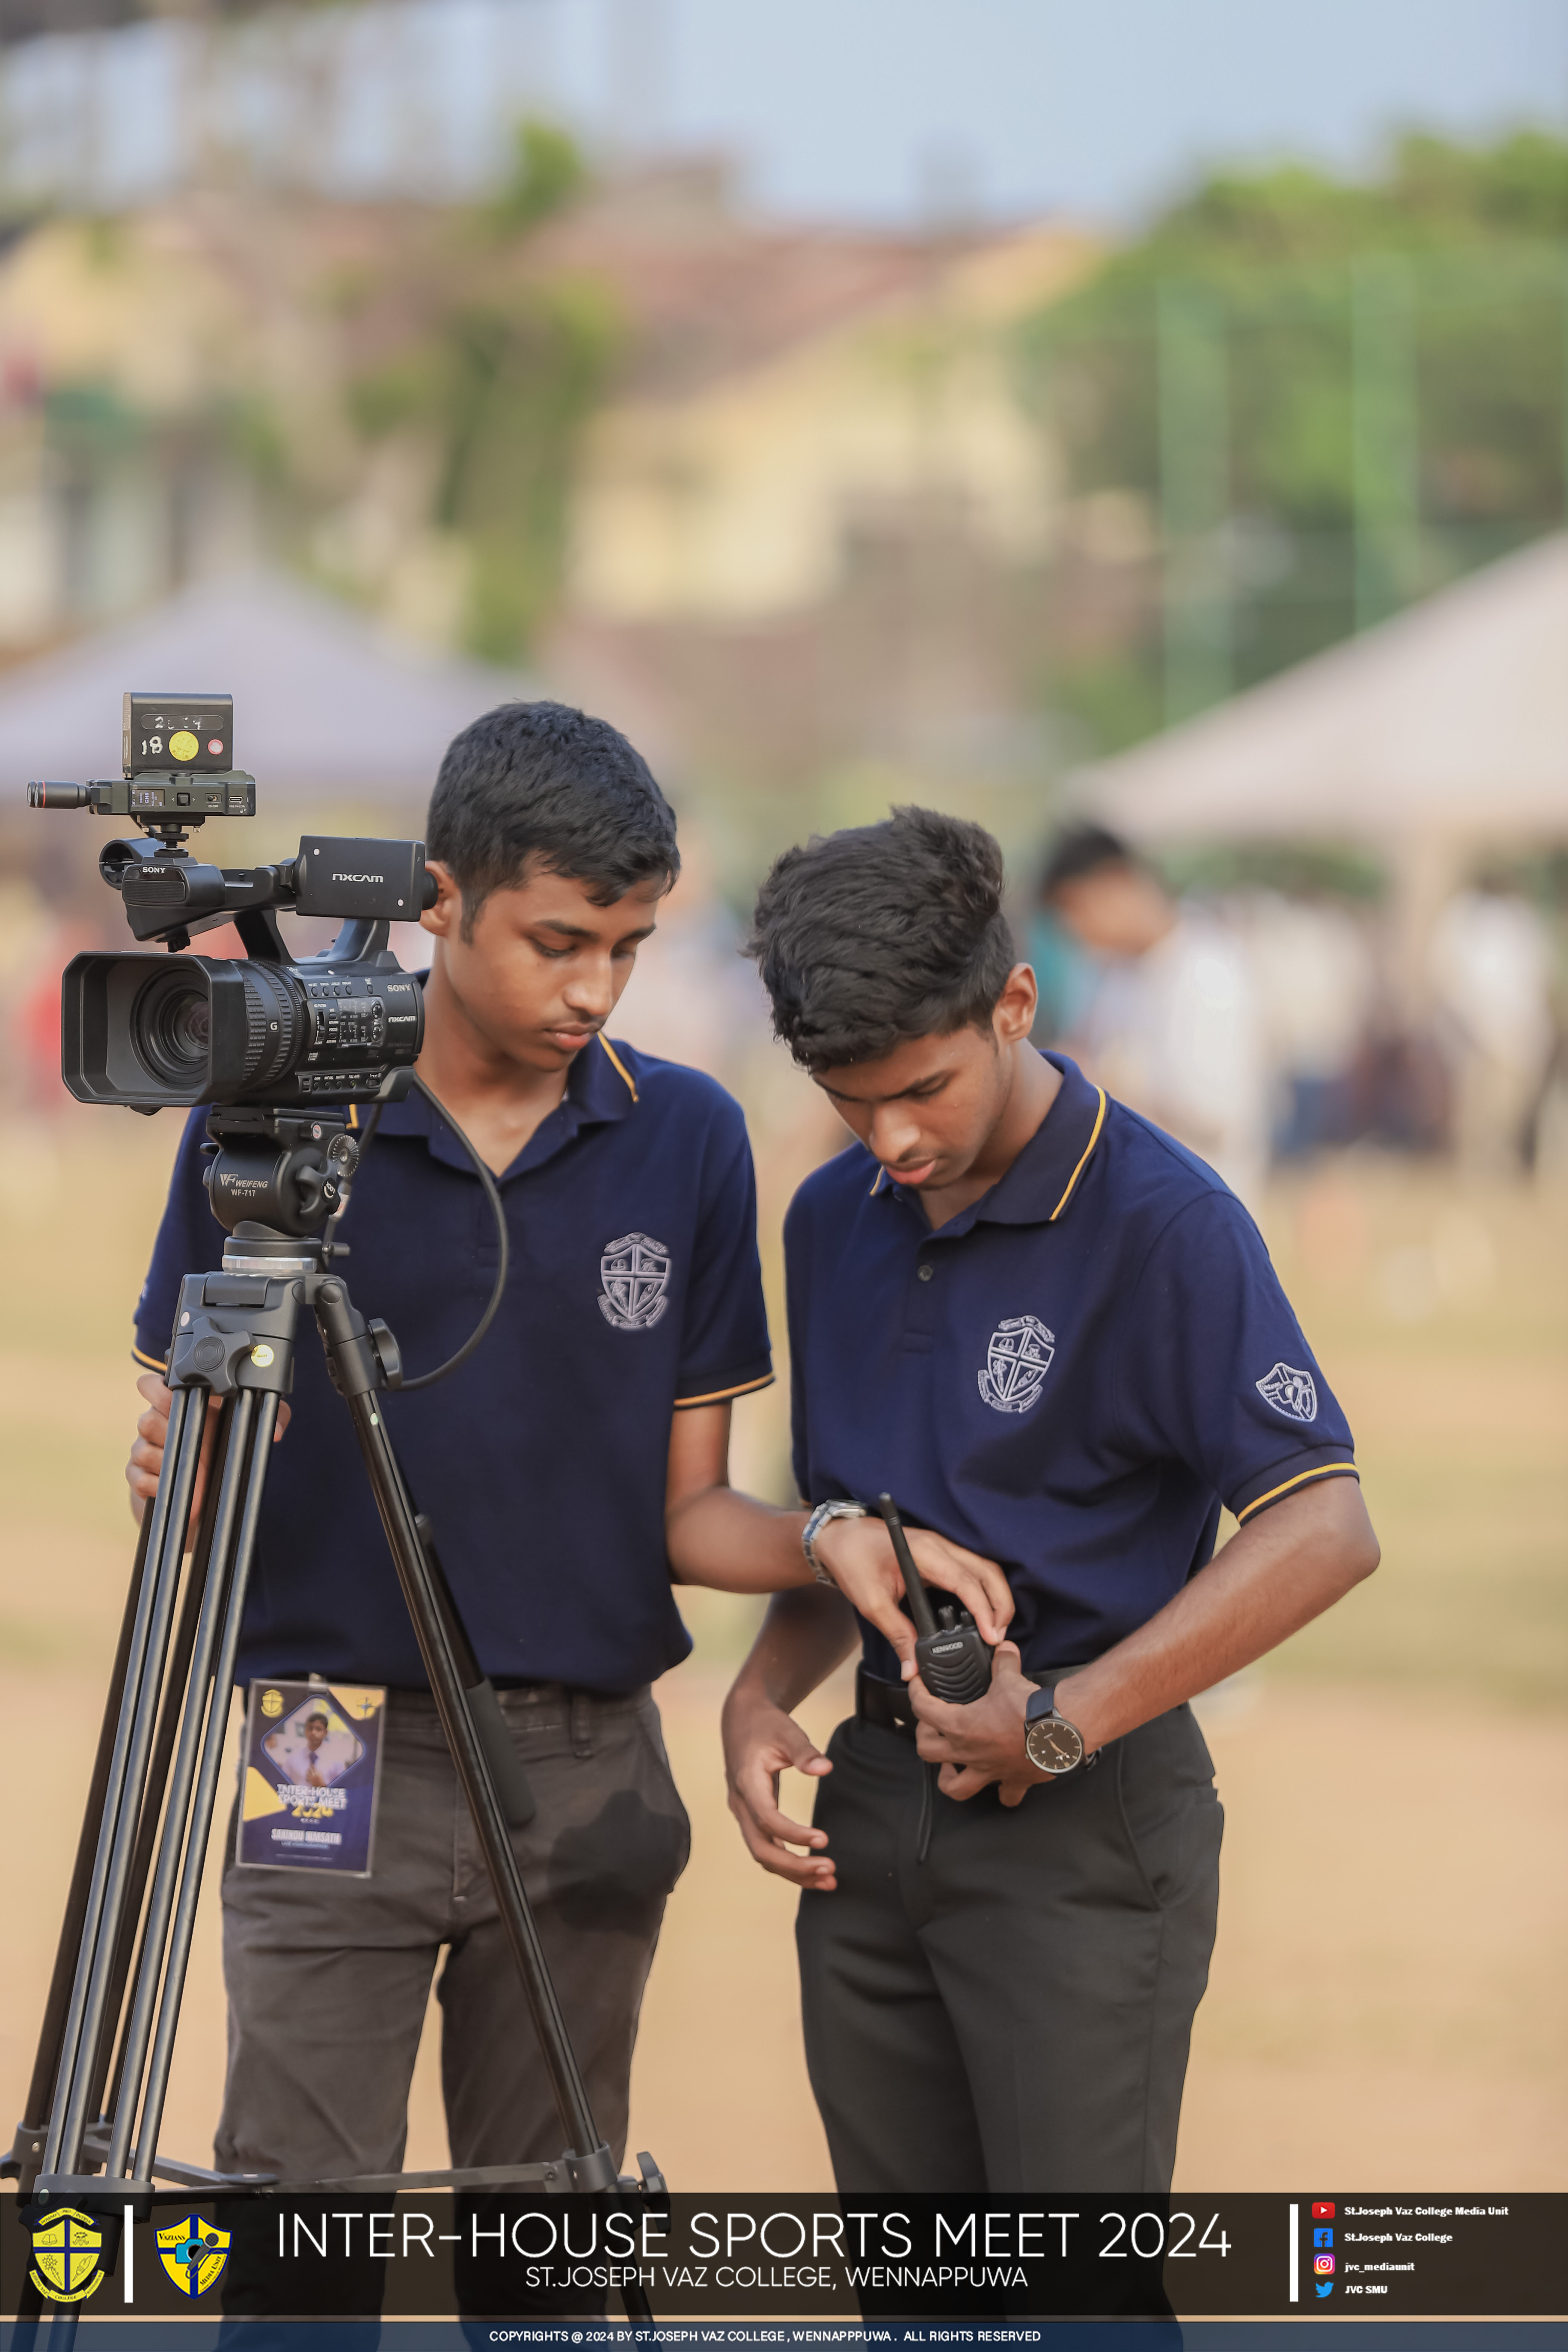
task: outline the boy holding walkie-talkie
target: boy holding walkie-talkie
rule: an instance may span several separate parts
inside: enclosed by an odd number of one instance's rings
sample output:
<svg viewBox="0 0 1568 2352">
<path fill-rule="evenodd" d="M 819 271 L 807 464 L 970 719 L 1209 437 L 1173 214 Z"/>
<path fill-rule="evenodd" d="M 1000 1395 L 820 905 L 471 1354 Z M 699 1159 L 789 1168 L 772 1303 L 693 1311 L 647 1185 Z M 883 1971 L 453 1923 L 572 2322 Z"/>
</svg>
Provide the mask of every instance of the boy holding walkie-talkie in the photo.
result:
<svg viewBox="0 0 1568 2352">
<path fill-rule="evenodd" d="M 857 1141 L 804 1184 L 785 1223 L 796 1478 L 810 1509 L 801 1545 L 825 1590 L 780 1591 L 725 1707 L 731 1801 L 753 1856 L 805 1890 L 797 1927 L 808 2063 L 841 2190 L 1162 2192 L 1170 2186 L 1189 2037 L 1215 1936 L 1221 1818 L 1206 1748 L 1186 1701 L 1268 1651 L 1376 1567 L 1345 1420 L 1316 1366 L 1247 1212 L 1202 1160 L 1093 1086 L 1067 1058 L 1029 1045 L 1037 993 L 1002 915 L 1002 855 L 980 827 L 915 809 L 819 840 L 781 857 L 760 895 L 752 943 L 782 1037 L 837 1108 Z M 859 1640 L 856 1712 L 820 1756 L 790 1714 Z M 809 1828 L 780 1812 L 777 1779 L 791 1765 L 820 1781 Z M 1212 1559 L 1222 1504 L 1239 1529 Z"/>
</svg>

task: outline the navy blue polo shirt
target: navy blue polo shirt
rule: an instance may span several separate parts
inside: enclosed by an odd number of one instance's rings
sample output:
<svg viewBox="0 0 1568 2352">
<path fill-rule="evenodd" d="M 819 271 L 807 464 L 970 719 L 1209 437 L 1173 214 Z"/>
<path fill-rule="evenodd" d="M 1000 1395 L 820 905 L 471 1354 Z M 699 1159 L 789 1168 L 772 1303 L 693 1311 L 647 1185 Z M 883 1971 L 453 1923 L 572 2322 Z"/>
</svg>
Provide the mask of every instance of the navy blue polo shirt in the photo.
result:
<svg viewBox="0 0 1568 2352">
<path fill-rule="evenodd" d="M 760 1389 L 772 1376 L 756 1241 L 753 1169 L 740 1107 L 707 1076 L 596 1040 L 572 1064 L 564 1097 L 500 1181 L 511 1251 L 507 1297 L 484 1342 L 457 1374 L 425 1392 L 386 1395 L 384 1415 L 418 1506 L 431 1517 L 442 1559 L 482 1667 L 499 1683 L 549 1679 L 610 1693 L 631 1689 L 683 1659 L 691 1646 L 672 1597 L 663 1515 L 672 1411 Z M 272 1454 L 238 1677 L 307 1674 L 421 1687 L 425 1675 L 347 1414 L 310 1329 L 298 1348 L 290 1427 Z M 359 1311 L 389 1322 L 411 1375 L 433 1368 L 458 1348 L 485 1308 L 497 1264 L 494 1218 L 466 1154 L 421 1097 L 385 1108 L 357 1177 L 340 1237 L 351 1245 L 344 1270 Z M 160 1370 L 165 1363 L 181 1276 L 220 1266 L 224 1240 L 201 1182 L 204 1112 L 189 1118 L 136 1322 L 137 1360 Z"/>
<path fill-rule="evenodd" d="M 1154 1615 L 1211 1557 L 1222 1503 L 1243 1522 L 1315 1479 L 1354 1474 L 1351 1432 L 1303 1337 L 1252 1220 L 1215 1173 L 1171 1138 L 1089 1084 L 1069 1059 L 1049 1054 L 1064 1082 L 1039 1129 L 995 1187 L 938 1230 L 859 1144 L 812 1174 L 795 1197 L 785 1224 L 796 1480 L 809 1501 L 892 1493 L 907 1517 L 999 1562 L 1016 1601 L 1011 1633 L 1029 1670 L 1090 1661 Z M 893 1680 L 898 1664 L 882 1636 L 863 1626 L 867 1668 Z"/>
</svg>

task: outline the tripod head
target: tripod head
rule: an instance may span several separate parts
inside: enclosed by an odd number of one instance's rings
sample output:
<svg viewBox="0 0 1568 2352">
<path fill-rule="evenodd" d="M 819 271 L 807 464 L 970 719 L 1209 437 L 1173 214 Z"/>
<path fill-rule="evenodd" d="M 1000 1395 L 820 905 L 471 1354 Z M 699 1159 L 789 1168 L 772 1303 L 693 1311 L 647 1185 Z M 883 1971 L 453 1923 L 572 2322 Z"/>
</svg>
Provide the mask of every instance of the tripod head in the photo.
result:
<svg viewBox="0 0 1568 2352">
<path fill-rule="evenodd" d="M 302 1112 L 268 1106 L 218 1106 L 206 1116 L 210 1163 L 204 1176 L 213 1213 L 231 1238 L 224 1253 L 226 1273 L 259 1274 L 268 1270 L 321 1271 L 335 1257 L 348 1255 L 348 1244 L 328 1240 L 322 1229 L 348 1207 L 351 1181 L 374 1135 L 379 1108 L 357 1136 L 347 1129 L 347 1108 Z M 506 1215 L 493 1174 L 468 1136 L 416 1071 L 404 1074 L 467 1152 L 491 1211 L 497 1235 L 497 1271 L 486 1309 L 463 1344 L 445 1361 L 418 1376 L 405 1376 L 393 1335 L 378 1318 L 365 1327 L 387 1386 L 411 1391 L 435 1385 L 459 1369 L 483 1340 L 502 1302 L 510 1272 L 510 1243 Z"/>
<path fill-rule="evenodd" d="M 210 1158 L 204 1176 L 214 1217 L 236 1241 L 313 1237 L 325 1253 L 320 1229 L 347 1206 L 351 1181 L 360 1159 L 360 1145 L 342 1118 L 282 1111 L 261 1106 L 216 1108 L 206 1119 Z"/>
</svg>

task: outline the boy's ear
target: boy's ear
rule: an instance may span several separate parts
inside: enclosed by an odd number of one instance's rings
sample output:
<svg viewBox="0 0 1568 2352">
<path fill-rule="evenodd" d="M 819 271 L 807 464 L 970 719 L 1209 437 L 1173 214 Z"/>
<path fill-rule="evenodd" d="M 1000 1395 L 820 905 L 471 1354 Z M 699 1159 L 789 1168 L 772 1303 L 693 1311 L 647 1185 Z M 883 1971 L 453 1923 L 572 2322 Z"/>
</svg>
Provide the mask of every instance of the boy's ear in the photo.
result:
<svg viewBox="0 0 1568 2352">
<path fill-rule="evenodd" d="M 443 939 L 452 937 L 460 928 L 463 918 L 462 893 L 449 868 L 443 861 L 427 859 L 426 870 L 437 880 L 437 897 L 435 905 L 423 910 L 418 919 L 421 926 L 435 936 Z"/>
<path fill-rule="evenodd" d="M 1027 1036 L 1032 1029 L 1037 1010 L 1038 995 L 1035 974 L 1029 964 L 1021 962 L 1012 967 L 994 1011 L 993 1024 L 999 1045 L 1009 1045 Z"/>
</svg>

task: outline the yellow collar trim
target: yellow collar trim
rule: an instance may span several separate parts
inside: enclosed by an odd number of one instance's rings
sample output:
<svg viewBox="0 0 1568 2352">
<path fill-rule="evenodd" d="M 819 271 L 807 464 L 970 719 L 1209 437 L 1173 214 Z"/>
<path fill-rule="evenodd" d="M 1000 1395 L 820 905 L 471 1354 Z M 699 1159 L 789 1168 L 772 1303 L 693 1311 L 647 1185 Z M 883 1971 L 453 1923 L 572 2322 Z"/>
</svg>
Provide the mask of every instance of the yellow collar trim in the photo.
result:
<svg viewBox="0 0 1568 2352">
<path fill-rule="evenodd" d="M 596 1039 L 627 1088 L 635 1104 L 640 1099 L 637 1086 L 631 1075 L 619 1058 L 602 1031 Z"/>
<path fill-rule="evenodd" d="M 1100 1099 L 1096 1119 L 1087 1146 L 1069 1180 L 1068 1184 L 1048 1222 L 1054 1222 L 1061 1215 L 1099 1139 L 1104 1121 L 1108 1097 L 1102 1087 L 1096 1089 Z"/>
</svg>

